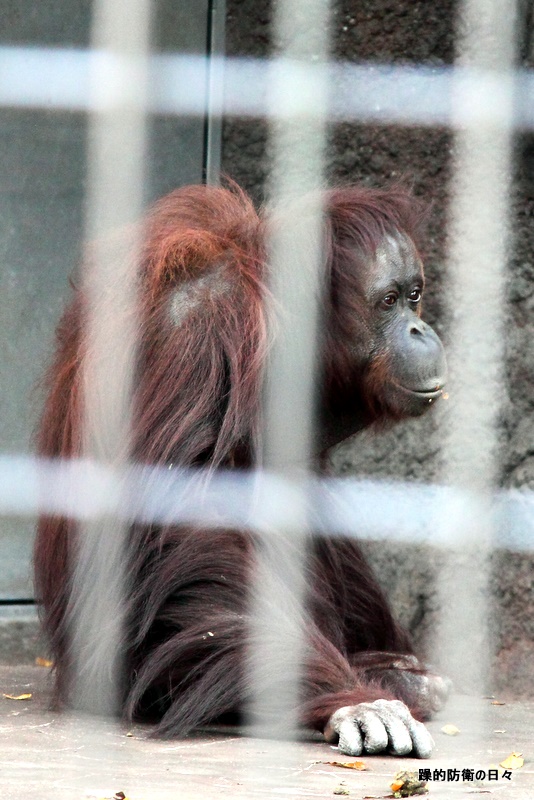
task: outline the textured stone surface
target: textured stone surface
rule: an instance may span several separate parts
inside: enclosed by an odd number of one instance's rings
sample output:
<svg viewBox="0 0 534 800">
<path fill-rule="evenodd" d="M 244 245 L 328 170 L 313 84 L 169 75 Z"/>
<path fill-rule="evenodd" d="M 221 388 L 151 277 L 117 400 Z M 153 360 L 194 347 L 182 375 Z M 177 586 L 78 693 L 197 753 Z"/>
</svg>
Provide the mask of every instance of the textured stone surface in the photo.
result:
<svg viewBox="0 0 534 800">
<path fill-rule="evenodd" d="M 331 127 L 326 170 L 331 181 L 351 181 L 380 186 L 404 176 L 416 193 L 432 204 L 424 244 L 428 288 L 425 297 L 425 318 L 447 339 L 440 291 L 446 256 L 446 228 L 449 182 L 455 145 L 449 131 L 442 129 L 404 128 L 343 123 Z M 534 488 L 534 244 L 534 135 L 522 133 L 516 139 L 512 208 L 513 249 L 508 270 L 508 305 L 505 329 L 506 365 L 505 399 L 500 413 L 498 482 L 501 487 Z M 453 63 L 456 0 L 337 0 L 333 4 L 332 33 L 334 56 L 347 61 L 416 64 L 437 67 Z M 494 613 L 493 622 L 500 684 L 519 693 L 534 693 L 532 672 L 534 600 L 532 555 L 500 551 L 495 554 L 491 590 Z M 330 454 L 331 473 L 425 482 L 440 480 L 440 466 L 437 414 L 404 423 L 391 430 L 365 433 L 342 444 Z M 401 616 L 423 648 L 437 612 L 434 585 L 436 553 L 407 549 L 369 545 L 370 555 Z M 224 130 L 223 169 L 240 182 L 260 201 L 264 199 L 264 180 L 269 166 L 266 125 L 257 121 L 227 120 Z M 268 0 L 228 0 L 227 50 L 230 55 L 264 55 L 269 53 L 269 21 L 272 10 Z M 532 25 L 524 3 L 519 28 L 519 63 L 532 66 Z"/>
<path fill-rule="evenodd" d="M 34 665 L 36 658 L 45 656 L 46 646 L 41 635 L 38 619 L 34 608 L 21 606 L 0 608 L 0 665 Z"/>
</svg>

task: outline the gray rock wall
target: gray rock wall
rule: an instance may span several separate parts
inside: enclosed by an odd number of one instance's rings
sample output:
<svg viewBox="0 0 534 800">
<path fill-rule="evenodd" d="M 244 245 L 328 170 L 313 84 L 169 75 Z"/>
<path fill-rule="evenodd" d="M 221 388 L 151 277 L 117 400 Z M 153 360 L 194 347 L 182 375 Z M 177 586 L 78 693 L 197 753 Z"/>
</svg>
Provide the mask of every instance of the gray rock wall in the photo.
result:
<svg viewBox="0 0 534 800">
<path fill-rule="evenodd" d="M 424 246 L 428 283 L 425 299 L 425 317 L 446 339 L 446 327 L 440 302 L 440 286 L 446 254 L 445 238 L 449 184 L 454 145 L 449 130 L 349 124 L 339 124 L 331 128 L 326 170 L 331 181 L 351 181 L 380 186 L 405 176 L 416 193 L 432 204 Z M 500 420 L 499 486 L 534 488 L 534 270 L 533 265 L 534 165 L 534 136 L 525 133 L 516 135 L 512 211 L 514 240 L 509 269 L 506 339 L 506 395 Z M 332 27 L 334 56 L 344 60 L 439 66 L 453 63 L 456 0 L 335 0 Z M 492 599 L 489 605 L 497 651 L 496 688 L 522 693 L 533 692 L 534 631 L 532 626 L 534 555 L 497 550 L 493 559 Z M 391 430 L 362 434 L 338 446 L 330 455 L 330 470 L 337 475 L 376 476 L 423 482 L 439 480 L 441 464 L 436 417 L 430 414 L 424 418 L 403 423 Z M 436 617 L 435 573 L 439 555 L 431 548 L 372 545 L 367 549 L 404 623 L 409 626 L 423 652 Z M 223 170 L 247 188 L 259 202 L 264 198 L 264 182 L 269 164 L 265 124 L 228 118 L 224 125 Z M 227 55 L 267 55 L 270 51 L 271 3 L 266 0 L 228 0 Z M 532 18 L 525 2 L 518 32 L 519 64 L 532 67 Z"/>
</svg>

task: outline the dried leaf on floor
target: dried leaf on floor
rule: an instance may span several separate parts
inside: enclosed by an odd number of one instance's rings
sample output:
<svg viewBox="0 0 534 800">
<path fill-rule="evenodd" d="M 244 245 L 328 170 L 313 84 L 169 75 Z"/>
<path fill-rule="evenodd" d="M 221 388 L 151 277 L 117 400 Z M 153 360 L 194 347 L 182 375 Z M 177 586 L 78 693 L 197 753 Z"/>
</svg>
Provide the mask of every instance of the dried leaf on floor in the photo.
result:
<svg viewBox="0 0 534 800">
<path fill-rule="evenodd" d="M 32 694 L 30 693 L 25 693 L 18 695 L 13 695 L 5 693 L 3 693 L 3 697 L 7 699 L 18 701 L 28 700 L 32 699 Z"/>
<path fill-rule="evenodd" d="M 37 666 L 51 668 L 53 665 L 53 661 L 50 660 L 42 657 L 37 657 L 35 660 L 35 665 Z"/>
<path fill-rule="evenodd" d="M 524 764 L 524 758 L 522 757 L 522 753 L 513 752 L 505 759 L 499 764 L 502 768 L 507 769 L 517 769 L 521 768 Z"/>
<path fill-rule="evenodd" d="M 441 732 L 442 732 L 447 735 L 451 736 L 455 736 L 459 734 L 461 730 L 454 725 L 452 724 L 447 724 L 441 728 Z"/>
<path fill-rule="evenodd" d="M 365 763 L 361 761 L 344 762 L 334 761 L 321 762 L 323 763 L 332 766 L 358 770 L 360 771 L 367 770 L 367 767 Z"/>
</svg>

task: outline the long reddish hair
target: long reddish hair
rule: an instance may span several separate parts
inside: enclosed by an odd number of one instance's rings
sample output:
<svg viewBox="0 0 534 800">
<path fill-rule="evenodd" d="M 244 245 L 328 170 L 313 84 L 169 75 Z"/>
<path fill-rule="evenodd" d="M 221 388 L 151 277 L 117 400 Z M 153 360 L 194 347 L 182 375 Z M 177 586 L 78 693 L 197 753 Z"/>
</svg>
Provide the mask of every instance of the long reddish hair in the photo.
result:
<svg viewBox="0 0 534 800">
<path fill-rule="evenodd" d="M 141 246 L 135 263 L 139 286 L 139 338 L 133 394 L 131 458 L 141 464 L 243 468 L 253 464 L 260 444 L 262 378 L 272 330 L 265 232 L 277 217 L 256 211 L 246 194 L 233 184 L 226 188 L 189 185 L 158 201 L 142 223 Z M 130 664 L 125 709 L 132 716 L 147 703 L 146 698 L 163 697 L 161 732 L 181 732 L 234 708 L 244 696 L 241 663 L 246 631 L 247 584 L 252 558 L 251 538 L 244 532 L 133 525 L 129 540 L 131 589 L 125 647 Z M 338 701 L 396 696 L 374 684 L 367 684 L 356 668 L 358 651 L 380 650 L 380 663 L 390 656 L 383 651 L 410 652 L 409 640 L 392 619 L 386 602 L 355 543 L 322 542 L 316 546 L 310 605 L 316 618 L 310 627 L 308 699 L 304 716 L 307 723 L 322 726 Z M 351 343 L 366 333 L 366 310 L 360 289 L 361 277 L 385 233 L 400 231 L 413 238 L 420 220 L 420 209 L 409 193 L 397 187 L 387 192 L 348 186 L 324 194 L 325 324 L 322 341 L 326 393 L 351 381 Z M 56 355 L 45 377 L 47 395 L 37 439 L 38 454 L 45 457 L 67 459 L 82 456 L 83 397 L 87 304 L 83 287 L 78 287 L 58 326 Z M 63 694 L 69 662 L 70 544 L 77 531 L 72 520 L 44 515 L 39 519 L 35 553 L 35 583 L 56 666 L 58 696 Z M 129 251 L 116 236 L 110 246 L 110 259 Z M 200 635 L 215 617 L 218 639 Z M 306 214 L 306 201 L 295 207 L 295 215 Z M 168 697 L 169 682 L 176 688 Z"/>
</svg>

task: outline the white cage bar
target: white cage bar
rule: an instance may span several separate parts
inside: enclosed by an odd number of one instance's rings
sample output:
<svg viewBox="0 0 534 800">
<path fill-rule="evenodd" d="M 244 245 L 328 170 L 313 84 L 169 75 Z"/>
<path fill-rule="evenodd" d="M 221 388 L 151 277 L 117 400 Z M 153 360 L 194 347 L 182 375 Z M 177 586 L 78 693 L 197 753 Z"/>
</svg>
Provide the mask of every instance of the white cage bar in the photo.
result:
<svg viewBox="0 0 534 800">
<path fill-rule="evenodd" d="M 466 69 L 458 74 L 453 97 L 456 148 L 449 227 L 449 272 L 446 293 L 450 323 L 450 404 L 441 418 L 445 483 L 466 489 L 470 495 L 461 505 L 442 509 L 441 523 L 458 542 L 454 557 L 448 557 L 440 578 L 441 612 L 441 638 L 438 644 L 439 662 L 464 690 L 487 692 L 491 653 L 489 626 L 489 558 L 492 548 L 494 531 L 489 500 L 494 489 L 497 472 L 497 418 L 503 402 L 504 315 L 505 275 L 510 253 L 509 208 L 512 161 L 512 134 L 517 3 L 513 0 L 489 3 L 485 0 L 463 0 L 457 23 L 457 65 Z M 473 120 L 472 107 L 477 106 L 478 118 Z"/>
<path fill-rule="evenodd" d="M 90 115 L 86 217 L 86 240 L 91 243 L 83 277 L 87 302 L 86 353 L 83 390 L 84 436 L 84 458 L 97 463 L 110 465 L 119 472 L 127 467 L 129 456 L 132 382 L 134 378 L 137 335 L 136 261 L 141 239 L 133 224 L 142 214 L 146 156 L 146 117 L 150 12 L 149 0 L 121 0 L 110 2 L 99 0 L 94 6 L 92 47 L 103 56 L 93 62 L 90 89 L 95 111 Z M 107 513 L 81 525 L 78 550 L 71 566 L 73 591 L 71 614 L 73 623 L 72 648 L 73 653 L 72 700 L 76 707 L 95 713 L 108 714 L 119 707 L 119 683 L 122 670 L 121 646 L 126 582 L 124 559 L 126 525 L 111 508 Z M 110 260 L 105 236 L 128 225 L 130 242 L 120 261 Z"/>
<path fill-rule="evenodd" d="M 259 529 L 258 567 L 253 582 L 253 640 L 256 644 L 248 659 L 256 695 L 250 710 L 253 726 L 271 736 L 295 734 L 299 723 L 287 711 L 298 708 L 300 671 L 304 655 L 304 571 L 309 523 L 308 519 L 306 481 L 312 455 L 316 374 L 316 347 L 321 290 L 322 240 L 322 206 L 318 191 L 323 185 L 323 168 L 326 133 L 327 90 L 324 71 L 307 72 L 310 60 L 324 66 L 328 58 L 329 0 L 289 0 L 278 5 L 274 23 L 274 45 L 281 60 L 272 64 L 269 97 L 270 141 L 273 163 L 269 183 L 269 202 L 277 221 L 269 243 L 272 303 L 276 310 L 275 337 L 269 358 L 265 382 L 263 467 L 280 478 L 293 479 L 294 485 L 289 506 L 272 491 L 264 506 L 273 511 L 275 518 L 281 519 L 279 504 L 283 502 L 289 513 L 283 524 Z M 272 662 L 274 648 L 274 663 L 284 664 L 285 684 L 276 696 L 267 692 L 270 677 L 264 666 Z M 316 200 L 300 223 L 288 211 L 295 200 L 314 191 Z M 288 84 L 283 62 L 291 62 L 296 79 Z M 303 19 L 311 35 L 302 36 Z"/>
</svg>

